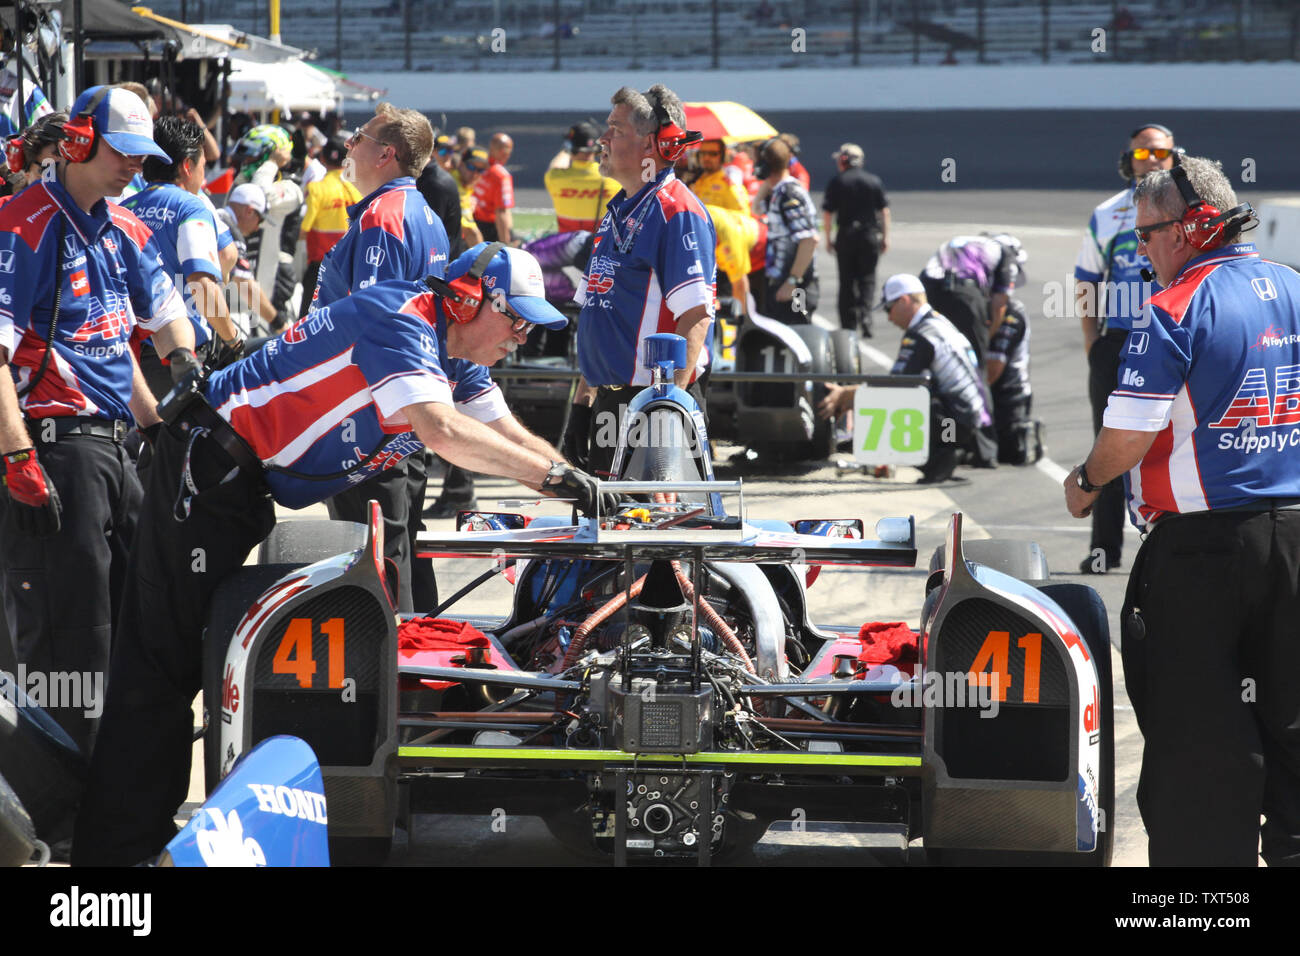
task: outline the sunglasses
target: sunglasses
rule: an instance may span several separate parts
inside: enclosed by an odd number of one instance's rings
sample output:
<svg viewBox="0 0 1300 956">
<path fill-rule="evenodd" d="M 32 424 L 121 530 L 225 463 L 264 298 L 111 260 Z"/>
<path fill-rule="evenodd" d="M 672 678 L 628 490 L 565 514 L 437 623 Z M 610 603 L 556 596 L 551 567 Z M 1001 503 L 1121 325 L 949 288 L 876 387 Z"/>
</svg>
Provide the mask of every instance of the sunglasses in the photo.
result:
<svg viewBox="0 0 1300 956">
<path fill-rule="evenodd" d="M 363 138 L 368 139 L 377 144 L 386 147 L 391 145 L 376 138 L 365 132 L 359 127 L 354 129 L 352 136 L 348 140 L 346 145 L 350 148 L 354 147 Z"/>
<path fill-rule="evenodd" d="M 1134 231 L 1137 238 L 1140 243 L 1144 244 L 1148 243 L 1152 234 L 1157 231 L 1171 225 L 1181 222 L 1181 219 L 1171 219 L 1143 226 L 1135 226 Z"/>
<path fill-rule="evenodd" d="M 1152 158 L 1159 160 L 1163 160 L 1169 158 L 1176 151 L 1172 148 L 1150 148 L 1140 147 L 1130 150 L 1131 157 L 1136 160 L 1146 160 Z"/>
</svg>

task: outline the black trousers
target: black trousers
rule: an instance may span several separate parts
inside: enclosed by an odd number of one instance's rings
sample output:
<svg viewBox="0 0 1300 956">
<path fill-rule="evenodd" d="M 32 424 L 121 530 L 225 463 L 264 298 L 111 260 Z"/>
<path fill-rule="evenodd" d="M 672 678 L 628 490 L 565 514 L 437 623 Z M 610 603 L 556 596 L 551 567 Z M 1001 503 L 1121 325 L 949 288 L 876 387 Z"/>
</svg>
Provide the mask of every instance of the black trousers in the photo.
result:
<svg viewBox="0 0 1300 956">
<path fill-rule="evenodd" d="M 938 279 L 923 273 L 920 278 L 927 295 L 927 300 L 934 310 L 946 317 L 968 340 L 975 351 L 979 370 L 983 371 L 988 348 L 989 334 L 989 308 L 988 297 L 971 281 Z"/>
<path fill-rule="evenodd" d="M 408 612 L 413 610 L 411 557 L 414 552 L 415 533 L 422 527 L 420 520 L 428 474 L 424 469 L 412 479 L 411 456 L 376 476 L 349 488 L 328 499 L 327 505 L 331 518 L 366 523 L 369 515 L 368 503 L 372 498 L 379 503 L 384 517 L 385 555 L 397 567 L 399 583 L 398 610 Z"/>
<path fill-rule="evenodd" d="M 875 305 L 876 272 L 879 256 L 879 244 L 875 233 L 856 224 L 839 229 L 835 243 L 839 277 L 838 308 L 842 328 L 857 330 L 861 336 L 870 336 L 872 331 L 872 310 Z"/>
<path fill-rule="evenodd" d="M 1021 398 L 999 398 L 995 397 L 993 415 L 998 448 L 997 459 L 999 463 L 1018 465 L 1030 463 L 1026 458 L 1025 451 L 1018 429 L 1031 421 L 1032 395 Z"/>
<path fill-rule="evenodd" d="M 795 296 L 788 301 L 780 301 L 775 295 L 784 283 L 776 281 L 765 275 L 766 285 L 762 314 L 787 324 L 806 324 L 812 321 L 812 316 L 820 299 L 820 288 L 819 281 L 815 276 L 803 285 L 793 290 L 796 294 L 802 292 L 803 301 L 801 310 L 795 308 Z"/>
<path fill-rule="evenodd" d="M 483 221 L 475 220 L 475 223 L 484 241 L 491 242 L 499 241 L 499 237 L 498 228 L 495 221 Z"/>
<path fill-rule="evenodd" d="M 431 559 L 416 558 L 416 542 L 418 533 L 424 529 L 422 513 L 427 489 L 428 475 L 428 465 L 425 452 L 421 451 L 407 458 L 409 508 L 408 512 L 407 531 L 410 553 L 410 586 L 412 610 L 417 609 L 423 613 L 430 613 L 438 604 L 438 591 Z"/>
<path fill-rule="evenodd" d="M 599 387 L 593 401 L 591 423 L 589 451 L 589 472 L 599 478 L 609 478 L 620 432 L 627 405 L 639 392 L 643 386 L 631 386 L 618 388 Z M 707 430 L 708 418 L 706 395 L 710 370 L 706 369 L 686 390 L 696 401 L 703 415 Z"/>
<path fill-rule="evenodd" d="M 1122 556 L 1123 532 L 1126 515 L 1125 493 L 1122 477 L 1118 477 L 1105 485 L 1092 509 L 1090 550 L 1095 552 L 1099 549 L 1104 553 L 1108 564 L 1118 564 Z M 1117 384 L 1121 353 L 1127 338 L 1127 332 L 1113 331 L 1102 336 L 1095 342 L 1088 355 L 1089 375 L 1088 388 L 1093 415 L 1094 433 L 1098 435 L 1102 427 L 1104 413 L 1109 396 Z"/>
<path fill-rule="evenodd" d="M 62 526 L 57 534 L 42 538 L 22 534 L 10 521 L 7 494 L 0 493 L 0 568 L 4 582 L 4 611 L 18 658 L 31 674 L 44 673 L 50 695 L 37 700 L 87 755 L 92 749 L 104 700 L 73 699 L 65 677 L 55 700 L 56 674 L 77 674 L 82 692 L 103 688 L 109 665 L 114 618 L 127 580 L 127 554 L 135 534 L 142 493 L 134 465 L 123 446 L 110 439 L 71 433 L 48 443 L 39 441 L 45 430 L 38 420 L 29 426 L 41 461 L 62 502 Z"/>
<path fill-rule="evenodd" d="M 303 292 L 299 308 L 298 317 L 302 318 L 306 315 L 310 308 L 312 298 L 319 276 L 322 260 L 308 261 L 302 279 Z"/>
<path fill-rule="evenodd" d="M 1300 510 L 1211 512 L 1161 519 L 1135 559 L 1122 614 L 1124 678 L 1145 743 L 1137 799 L 1149 841 L 1149 859 L 1152 866 L 1257 866 L 1257 844 L 1262 836 L 1262 855 L 1270 866 L 1300 865 L 1300 634 Z M 1130 619 L 1139 614 L 1146 634 L 1139 639 Z"/>
<path fill-rule="evenodd" d="M 250 552 L 269 532 L 275 521 L 271 499 L 261 476 L 232 472 L 233 464 L 216 443 L 204 437 L 192 443 L 191 472 L 200 494 L 191 499 L 190 515 L 182 522 L 173 515 L 189 438 L 161 430 L 147 477 L 147 489 L 130 556 L 108 683 L 108 696 L 73 841 L 73 865 L 131 865 L 156 855 L 176 833 L 172 817 L 188 793 L 192 745 L 192 702 L 202 685 L 202 632 L 214 591 L 227 576 L 242 566 Z"/>
</svg>

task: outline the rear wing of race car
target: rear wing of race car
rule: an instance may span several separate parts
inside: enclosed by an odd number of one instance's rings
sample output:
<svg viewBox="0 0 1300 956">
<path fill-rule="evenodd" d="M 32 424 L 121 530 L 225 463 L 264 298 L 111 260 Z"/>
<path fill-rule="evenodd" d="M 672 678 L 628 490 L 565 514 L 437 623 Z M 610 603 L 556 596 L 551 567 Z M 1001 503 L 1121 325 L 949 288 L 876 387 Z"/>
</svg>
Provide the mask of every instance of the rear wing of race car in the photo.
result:
<svg viewBox="0 0 1300 956">
<path fill-rule="evenodd" d="M 538 558 L 650 561 L 696 557 L 708 561 L 781 564 L 798 563 L 850 566 L 915 567 L 916 559 L 915 527 L 913 518 L 882 518 L 876 525 L 877 540 L 835 537 L 761 527 L 746 521 L 742 495 L 737 515 L 705 522 L 703 527 L 683 524 L 602 529 L 600 519 L 581 519 L 578 524 L 499 531 L 423 532 L 417 536 L 417 553 L 422 557 L 455 558 L 459 557 Z M 601 488 L 631 495 L 650 493 L 679 495 L 733 493 L 741 496 L 741 482 L 601 482 Z"/>
</svg>

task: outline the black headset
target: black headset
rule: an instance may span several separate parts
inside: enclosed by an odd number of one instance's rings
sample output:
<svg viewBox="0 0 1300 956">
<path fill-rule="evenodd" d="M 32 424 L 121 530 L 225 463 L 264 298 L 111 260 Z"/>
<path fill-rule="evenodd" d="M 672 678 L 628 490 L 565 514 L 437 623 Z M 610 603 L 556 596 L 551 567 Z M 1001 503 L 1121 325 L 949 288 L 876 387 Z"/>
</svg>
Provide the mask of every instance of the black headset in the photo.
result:
<svg viewBox="0 0 1300 956">
<path fill-rule="evenodd" d="M 1121 177 L 1127 182 L 1133 181 L 1134 177 L 1131 149 L 1127 148 L 1119 155 L 1118 166 L 1118 171 Z M 1137 134 L 1146 129 L 1155 129 L 1166 135 L 1173 141 L 1174 137 L 1173 131 L 1159 123 L 1146 123 L 1137 127 L 1130 133 L 1128 138 L 1130 142 Z M 1175 146 L 1172 151 L 1176 162 L 1179 157 L 1185 154 L 1185 148 Z"/>
</svg>

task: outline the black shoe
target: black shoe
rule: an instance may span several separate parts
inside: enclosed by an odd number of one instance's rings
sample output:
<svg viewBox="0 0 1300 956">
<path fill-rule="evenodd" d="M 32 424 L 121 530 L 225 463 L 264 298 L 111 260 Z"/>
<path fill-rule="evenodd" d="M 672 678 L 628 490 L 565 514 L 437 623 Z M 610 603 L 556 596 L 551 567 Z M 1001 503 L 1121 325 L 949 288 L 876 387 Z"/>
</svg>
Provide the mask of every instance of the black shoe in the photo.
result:
<svg viewBox="0 0 1300 956">
<path fill-rule="evenodd" d="M 1089 575 L 1094 574 L 1104 574 L 1111 570 L 1119 569 L 1123 564 L 1119 557 L 1113 558 L 1094 554 L 1090 554 L 1083 559 L 1079 566 L 1080 573 Z"/>
<path fill-rule="evenodd" d="M 462 510 L 470 511 L 479 509 L 476 498 L 462 499 L 444 499 L 440 497 L 422 511 L 422 516 L 426 518 L 437 519 L 454 518 Z"/>
</svg>

